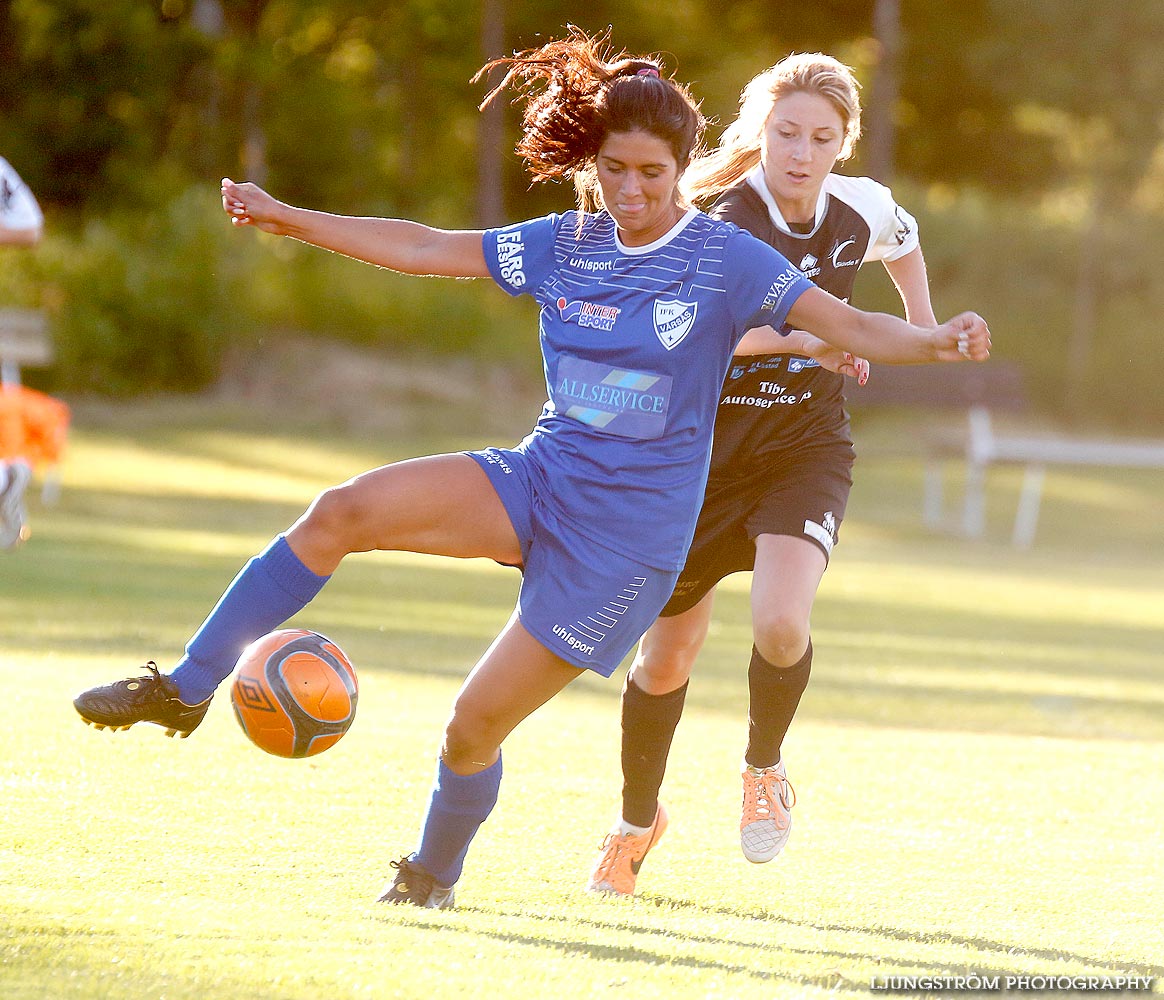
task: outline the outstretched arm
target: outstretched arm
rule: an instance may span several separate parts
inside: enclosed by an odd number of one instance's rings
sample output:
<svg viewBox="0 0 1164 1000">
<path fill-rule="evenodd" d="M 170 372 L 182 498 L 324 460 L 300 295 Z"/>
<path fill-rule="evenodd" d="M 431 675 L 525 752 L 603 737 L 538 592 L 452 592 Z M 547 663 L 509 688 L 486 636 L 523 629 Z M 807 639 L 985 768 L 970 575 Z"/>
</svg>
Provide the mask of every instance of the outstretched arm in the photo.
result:
<svg viewBox="0 0 1164 1000">
<path fill-rule="evenodd" d="M 932 328 L 917 326 L 890 314 L 862 312 L 815 286 L 802 293 L 788 313 L 789 322 L 812 333 L 836 347 L 876 363 L 911 364 L 968 360 L 983 361 L 989 357 L 991 344 L 989 329 L 981 317 L 971 312 L 961 313 L 945 323 Z"/>
<path fill-rule="evenodd" d="M 901 298 L 908 321 L 919 326 L 937 326 L 938 322 L 934 314 L 929 289 L 927 272 L 921 248 L 918 247 L 897 260 L 883 262 Z"/>
<path fill-rule="evenodd" d="M 294 207 L 278 201 L 254 183 L 236 183 L 225 177 L 222 182 L 222 204 L 235 226 L 251 225 L 265 232 L 289 237 L 378 266 L 409 274 L 461 277 L 489 277 L 482 245 L 482 231 L 442 230 L 405 220 L 342 216 Z"/>
</svg>

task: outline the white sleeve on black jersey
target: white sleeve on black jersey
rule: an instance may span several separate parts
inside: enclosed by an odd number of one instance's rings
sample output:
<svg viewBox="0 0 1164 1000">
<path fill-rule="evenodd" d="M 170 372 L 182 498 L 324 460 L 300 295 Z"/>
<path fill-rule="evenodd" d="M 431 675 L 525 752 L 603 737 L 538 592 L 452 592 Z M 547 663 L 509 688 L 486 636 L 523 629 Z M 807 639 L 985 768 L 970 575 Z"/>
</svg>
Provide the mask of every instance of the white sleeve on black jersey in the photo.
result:
<svg viewBox="0 0 1164 1000">
<path fill-rule="evenodd" d="M 0 158 L 0 220 L 7 229 L 27 229 L 38 228 L 43 225 L 43 216 L 35 198 L 16 172 L 5 159 Z"/>
<path fill-rule="evenodd" d="M 825 180 L 824 188 L 830 195 L 849 205 L 864 218 L 870 229 L 870 241 L 863 262 L 897 260 L 919 247 L 917 220 L 896 203 L 889 188 L 868 177 L 855 177 L 832 173 Z"/>
</svg>

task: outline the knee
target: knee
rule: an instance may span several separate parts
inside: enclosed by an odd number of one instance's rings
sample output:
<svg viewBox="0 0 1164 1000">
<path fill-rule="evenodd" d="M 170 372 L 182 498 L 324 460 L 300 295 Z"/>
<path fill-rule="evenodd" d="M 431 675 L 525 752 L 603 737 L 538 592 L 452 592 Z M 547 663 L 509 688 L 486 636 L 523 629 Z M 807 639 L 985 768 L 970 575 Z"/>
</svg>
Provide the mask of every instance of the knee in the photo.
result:
<svg viewBox="0 0 1164 1000">
<path fill-rule="evenodd" d="M 334 545 L 348 540 L 347 551 L 356 551 L 355 539 L 360 525 L 363 521 L 363 512 L 353 491 L 347 488 L 347 483 L 327 488 L 315 497 L 301 521 L 302 528 L 317 536 L 329 539 Z"/>
<path fill-rule="evenodd" d="M 806 651 L 810 634 L 808 619 L 783 609 L 774 608 L 754 611 L 753 616 L 753 633 L 755 646 L 765 660 L 778 667 L 788 667 L 799 661 Z"/>
<path fill-rule="evenodd" d="M 650 694 L 664 694 L 679 688 L 689 679 L 696 659 L 702 646 L 702 636 L 669 636 L 666 642 L 654 639 L 648 634 L 641 643 L 631 668 L 629 676 L 640 689 Z"/>
<path fill-rule="evenodd" d="M 486 720 L 479 718 L 463 706 L 456 705 L 445 729 L 441 755 L 446 765 L 455 772 L 464 774 L 471 773 L 491 765 L 500 749 L 500 742 L 490 735 L 490 728 Z"/>
</svg>

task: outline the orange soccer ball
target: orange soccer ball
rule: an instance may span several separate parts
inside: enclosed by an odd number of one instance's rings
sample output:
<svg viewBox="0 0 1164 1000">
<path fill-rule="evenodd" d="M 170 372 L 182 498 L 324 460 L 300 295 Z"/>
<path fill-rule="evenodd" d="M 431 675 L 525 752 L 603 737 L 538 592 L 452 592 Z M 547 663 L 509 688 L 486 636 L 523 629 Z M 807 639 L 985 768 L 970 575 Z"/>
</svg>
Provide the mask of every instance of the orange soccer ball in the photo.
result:
<svg viewBox="0 0 1164 1000">
<path fill-rule="evenodd" d="M 287 758 L 300 758 L 319 754 L 335 744 L 349 729 L 354 719 L 358 696 L 358 684 L 355 670 L 343 651 L 326 637 L 304 629 L 281 629 L 257 639 L 245 649 L 236 664 L 230 697 L 239 725 L 254 744 L 270 754 Z"/>
</svg>

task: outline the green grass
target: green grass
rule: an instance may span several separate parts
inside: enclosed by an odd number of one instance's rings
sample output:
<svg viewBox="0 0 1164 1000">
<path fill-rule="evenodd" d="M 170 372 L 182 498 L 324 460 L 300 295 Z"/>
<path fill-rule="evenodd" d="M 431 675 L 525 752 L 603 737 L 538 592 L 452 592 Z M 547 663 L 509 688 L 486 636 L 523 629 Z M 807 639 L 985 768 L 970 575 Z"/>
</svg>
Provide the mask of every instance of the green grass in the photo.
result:
<svg viewBox="0 0 1164 1000">
<path fill-rule="evenodd" d="M 1027 554 L 1005 544 L 1019 476 L 992 476 L 990 538 L 974 544 L 919 528 L 920 467 L 904 457 L 867 457 L 814 618 L 815 672 L 785 750 L 799 798 L 791 844 L 774 864 L 750 866 L 737 850 L 738 765 L 746 729 L 747 578 L 723 586 L 713 632 L 694 678 L 664 791 L 673 826 L 644 868 L 636 900 L 595 899 L 582 890 L 596 846 L 617 812 L 619 679 L 585 678 L 526 723 L 507 743 L 501 803 L 473 846 L 454 912 L 430 913 L 371 905 L 392 860 L 413 847 L 445 715 L 463 675 L 503 622 L 516 594 L 516 574 L 489 564 L 379 554 L 351 558 L 299 622 L 337 638 L 361 672 L 358 722 L 336 749 L 309 761 L 277 761 L 249 746 L 222 697 L 193 739 L 170 742 L 153 726 L 113 735 L 82 727 L 69 704 L 76 689 L 116 678 L 147 657 L 170 662 L 241 563 L 298 514 L 317 489 L 385 460 L 483 443 L 445 419 L 422 435 L 318 434 L 207 402 L 80 410 L 57 505 L 32 504 L 33 541 L 0 559 L 0 657 L 7 694 L 0 739 L 0 997 L 27 998 L 605 997 L 794 997 L 866 995 L 874 976 L 1135 973 L 1164 977 L 1164 881 L 1159 852 L 1164 800 L 1164 506 L 1158 474 L 1057 472 L 1049 475 L 1039 540 Z"/>
</svg>

